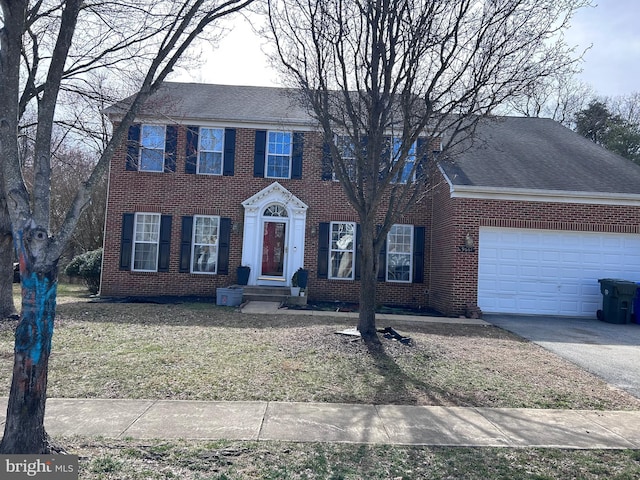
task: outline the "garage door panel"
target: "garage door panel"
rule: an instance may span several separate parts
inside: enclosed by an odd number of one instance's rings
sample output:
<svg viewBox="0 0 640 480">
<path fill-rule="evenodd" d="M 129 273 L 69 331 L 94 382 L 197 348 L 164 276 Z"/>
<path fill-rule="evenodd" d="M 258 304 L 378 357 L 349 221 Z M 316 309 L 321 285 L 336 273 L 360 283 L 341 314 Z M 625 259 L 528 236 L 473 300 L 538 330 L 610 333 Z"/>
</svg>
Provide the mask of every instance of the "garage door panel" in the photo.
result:
<svg viewBox="0 0 640 480">
<path fill-rule="evenodd" d="M 571 232 L 481 227 L 479 239 L 479 255 L 478 304 L 483 311 L 490 312 L 594 316 L 597 309 L 601 308 L 602 299 L 598 282 L 598 278 L 621 278 L 640 282 L 640 235 L 587 232 Z"/>
<path fill-rule="evenodd" d="M 575 264 L 583 260 L 581 254 L 573 250 L 571 251 L 567 251 L 563 252 L 562 259 L 563 264 Z"/>
<path fill-rule="evenodd" d="M 530 250 L 523 250 L 521 253 L 521 260 L 526 261 L 537 262 L 538 260 L 538 255 L 536 251 Z"/>
<path fill-rule="evenodd" d="M 519 286 L 517 282 L 509 281 L 498 281 L 498 289 L 501 293 L 501 297 L 505 297 L 509 295 L 514 295 L 519 293 Z"/>
<path fill-rule="evenodd" d="M 561 296 L 569 295 L 570 296 L 580 296 L 582 290 L 578 284 L 565 282 L 567 283 L 560 283 L 558 286 L 558 291 Z"/>
<path fill-rule="evenodd" d="M 499 252 L 498 258 L 503 261 L 515 260 L 519 258 L 519 253 L 516 249 L 512 249 L 506 248 Z"/>
<path fill-rule="evenodd" d="M 504 263 L 499 265 L 498 270 L 498 274 L 503 278 L 508 278 L 510 277 L 517 278 L 519 274 L 519 269 L 517 264 L 510 264 Z"/>
<path fill-rule="evenodd" d="M 520 274 L 525 277 L 530 277 L 537 278 L 539 274 L 539 270 L 537 266 L 533 265 L 534 266 L 528 265 L 522 265 L 520 269 Z"/>
</svg>

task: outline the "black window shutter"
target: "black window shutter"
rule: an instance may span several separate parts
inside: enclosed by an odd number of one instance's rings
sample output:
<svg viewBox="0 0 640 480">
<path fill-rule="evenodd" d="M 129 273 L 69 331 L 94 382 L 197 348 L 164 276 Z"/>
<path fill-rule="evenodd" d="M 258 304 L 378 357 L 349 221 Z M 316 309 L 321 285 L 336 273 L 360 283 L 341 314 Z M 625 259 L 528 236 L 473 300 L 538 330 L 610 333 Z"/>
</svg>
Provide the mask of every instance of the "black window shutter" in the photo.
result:
<svg viewBox="0 0 640 480">
<path fill-rule="evenodd" d="M 320 223 L 319 226 L 318 249 L 317 272 L 317 278 L 322 279 L 328 279 L 329 246 L 330 224 L 328 223 Z"/>
<path fill-rule="evenodd" d="M 386 281 L 386 265 L 387 243 L 386 237 L 379 253 L 379 267 L 377 280 L 382 282 Z M 378 226 L 378 230 L 380 230 L 382 226 Z"/>
<path fill-rule="evenodd" d="M 293 132 L 292 159 L 292 166 L 291 179 L 302 179 L 303 148 L 304 142 L 304 134 L 301 132 Z"/>
<path fill-rule="evenodd" d="M 127 171 L 138 171 L 138 162 L 139 156 L 140 142 L 141 124 L 132 124 L 129 128 L 127 142 L 126 165 L 125 167 Z"/>
<path fill-rule="evenodd" d="M 254 161 L 254 177 L 265 177 L 266 148 L 266 140 L 267 132 L 264 130 L 257 130 L 255 134 Z"/>
<path fill-rule="evenodd" d="M 354 256 L 355 262 L 355 280 L 359 280 L 361 276 L 360 255 L 361 257 L 362 248 L 361 229 L 360 224 L 356 224 L 356 239 Z"/>
<path fill-rule="evenodd" d="M 173 125 L 169 125 L 166 127 L 165 138 L 165 153 L 164 172 L 175 172 L 176 168 L 176 161 L 177 139 L 177 126 Z"/>
<path fill-rule="evenodd" d="M 383 142 L 381 156 L 382 156 L 380 164 L 382 169 L 379 173 L 379 180 L 383 180 L 388 175 L 389 171 L 393 166 L 391 162 L 392 158 L 392 152 L 393 138 L 389 136 L 385 136 Z"/>
<path fill-rule="evenodd" d="M 333 180 L 333 173 L 331 152 L 331 148 L 329 142 L 324 142 L 322 150 L 322 173 L 321 180 Z"/>
<path fill-rule="evenodd" d="M 428 147 L 427 140 L 423 138 L 418 138 L 416 146 L 416 160 L 417 164 L 415 176 L 417 180 L 421 180 L 426 170 L 428 159 L 428 152 L 427 154 Z"/>
<path fill-rule="evenodd" d="M 217 273 L 227 275 L 229 272 L 229 259 L 230 245 L 231 229 L 232 223 L 230 218 L 221 218 L 220 223 L 220 230 L 218 252 L 218 260 Z"/>
<path fill-rule="evenodd" d="M 133 239 L 134 222 L 135 214 L 125 213 L 123 215 L 120 250 L 120 264 L 119 266 L 120 270 L 130 270 L 131 268 L 132 245 Z"/>
<path fill-rule="evenodd" d="M 232 128 L 226 128 L 225 131 L 224 145 L 223 160 L 223 176 L 234 176 L 235 147 L 236 139 L 236 130 Z"/>
<path fill-rule="evenodd" d="M 417 226 L 414 229 L 414 237 L 413 268 L 413 283 L 424 283 L 424 263 L 425 231 L 425 227 Z"/>
<path fill-rule="evenodd" d="M 182 219 L 181 242 L 180 247 L 180 259 L 179 272 L 184 273 L 190 272 L 191 268 L 191 256 L 192 240 L 193 216 L 184 216 Z"/>
<path fill-rule="evenodd" d="M 159 253 L 158 254 L 158 263 L 157 272 L 168 272 L 169 268 L 170 246 L 172 217 L 167 215 L 162 215 L 160 225 Z"/>
<path fill-rule="evenodd" d="M 188 126 L 186 133 L 186 141 L 185 164 L 185 174 L 195 174 L 197 161 L 199 137 L 199 126 Z"/>
</svg>

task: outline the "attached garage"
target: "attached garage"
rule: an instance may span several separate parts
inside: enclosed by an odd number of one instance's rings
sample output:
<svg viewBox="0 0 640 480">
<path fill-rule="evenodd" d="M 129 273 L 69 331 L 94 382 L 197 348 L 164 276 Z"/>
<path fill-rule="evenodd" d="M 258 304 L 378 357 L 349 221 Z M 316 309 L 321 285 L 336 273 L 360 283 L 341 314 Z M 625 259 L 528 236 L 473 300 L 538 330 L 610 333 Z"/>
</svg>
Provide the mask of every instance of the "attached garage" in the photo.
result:
<svg viewBox="0 0 640 480">
<path fill-rule="evenodd" d="M 598 278 L 620 278 L 640 282 L 640 234 L 582 232 L 489 227 L 480 227 L 479 233 L 478 270 L 478 306 L 485 312 L 594 317 L 602 302 Z"/>
</svg>

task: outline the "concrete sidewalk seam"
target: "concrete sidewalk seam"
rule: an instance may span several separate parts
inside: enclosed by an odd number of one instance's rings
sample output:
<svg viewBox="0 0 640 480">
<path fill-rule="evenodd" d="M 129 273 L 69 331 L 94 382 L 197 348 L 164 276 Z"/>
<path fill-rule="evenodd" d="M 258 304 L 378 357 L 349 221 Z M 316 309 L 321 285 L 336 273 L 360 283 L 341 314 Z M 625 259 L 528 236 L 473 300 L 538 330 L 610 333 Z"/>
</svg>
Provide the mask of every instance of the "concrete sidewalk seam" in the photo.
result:
<svg viewBox="0 0 640 480">
<path fill-rule="evenodd" d="M 391 443 L 392 439 L 391 434 L 388 429 L 387 424 L 384 420 L 381 415 L 378 407 L 380 405 L 376 404 L 373 404 L 373 407 L 376 413 L 377 418 L 379 419 L 383 428 L 385 434 L 389 443 Z"/>
<path fill-rule="evenodd" d="M 125 435 L 125 433 L 129 430 L 145 415 L 155 406 L 157 405 L 160 400 L 153 400 L 151 404 L 132 421 L 130 423 L 118 436 L 117 439 L 122 439 Z"/>
<path fill-rule="evenodd" d="M 503 429 L 501 425 L 495 422 L 481 412 L 482 407 L 469 407 L 490 424 L 496 429 L 496 431 L 500 433 L 509 447 L 516 448 L 517 446 L 512 437 L 505 429 Z"/>
<path fill-rule="evenodd" d="M 256 437 L 256 441 L 261 441 L 262 439 L 262 435 L 267 415 L 271 401 L 267 401 L 266 404 L 260 423 L 258 430 L 257 436 Z"/>
</svg>

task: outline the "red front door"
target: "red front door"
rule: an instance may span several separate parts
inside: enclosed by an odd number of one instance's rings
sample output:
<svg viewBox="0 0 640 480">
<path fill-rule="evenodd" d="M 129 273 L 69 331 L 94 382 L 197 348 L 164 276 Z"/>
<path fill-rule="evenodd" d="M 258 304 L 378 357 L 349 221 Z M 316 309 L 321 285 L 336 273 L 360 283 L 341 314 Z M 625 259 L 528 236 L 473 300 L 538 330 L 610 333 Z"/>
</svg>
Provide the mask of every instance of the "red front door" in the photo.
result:
<svg viewBox="0 0 640 480">
<path fill-rule="evenodd" d="M 286 223 L 282 222 L 278 222 L 264 221 L 261 276 L 279 277 L 283 277 L 284 271 L 286 227 Z"/>
</svg>

